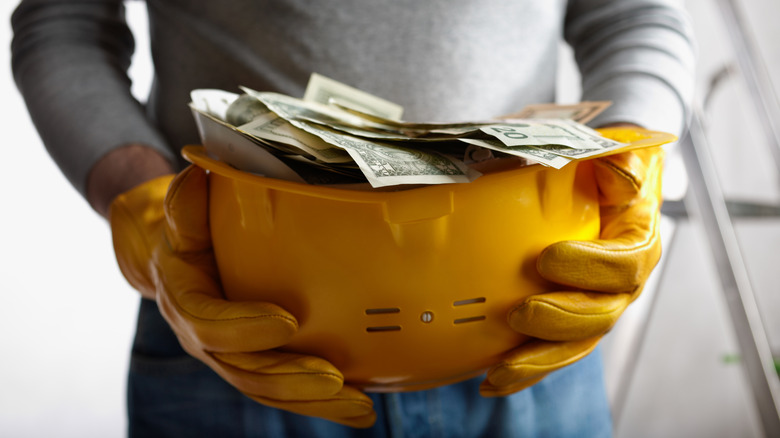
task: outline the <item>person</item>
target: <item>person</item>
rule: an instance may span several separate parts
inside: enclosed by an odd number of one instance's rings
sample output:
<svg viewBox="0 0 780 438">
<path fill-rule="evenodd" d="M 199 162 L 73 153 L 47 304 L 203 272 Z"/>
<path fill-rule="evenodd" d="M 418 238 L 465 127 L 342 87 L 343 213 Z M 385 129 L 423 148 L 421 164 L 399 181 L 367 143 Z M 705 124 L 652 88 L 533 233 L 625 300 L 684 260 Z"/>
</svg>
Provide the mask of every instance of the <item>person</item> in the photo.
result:
<svg viewBox="0 0 780 438">
<path fill-rule="evenodd" d="M 630 152 L 597 161 L 603 234 L 598 241 L 556 243 L 539 257 L 541 275 L 559 284 L 558 290 L 519 304 L 507 318 L 512 327 L 537 339 L 514 350 L 485 376 L 425 391 L 368 395 L 344 383 L 339 372 L 322 359 L 277 351 L 296 332 L 296 317 L 269 303 L 228 302 L 222 298 L 208 238 L 206 180 L 202 170 L 186 165 L 177 150 L 199 139 L 187 105 L 190 90 L 201 88 L 235 89 L 241 85 L 300 97 L 311 72 L 316 72 L 403 105 L 407 121 L 480 120 L 516 111 L 528 104 L 555 101 L 558 46 L 563 37 L 572 47 L 582 76 L 582 100 L 611 100 L 612 106 L 590 123 L 596 127 L 625 124 L 676 133 L 683 131 L 692 90 L 694 48 L 690 25 L 681 3 L 673 0 L 468 1 L 346 0 L 340 2 L 232 0 L 218 2 L 147 0 L 154 67 L 154 83 L 145 105 L 132 98 L 126 73 L 135 43 L 124 19 L 122 0 L 22 0 L 13 15 L 12 67 L 17 84 L 45 146 L 63 173 L 99 214 L 110 219 L 118 261 L 129 281 L 143 293 L 128 380 L 129 436 L 610 436 L 611 423 L 597 343 L 640 289 L 659 256 L 657 217 L 660 206 L 661 150 Z"/>
</svg>

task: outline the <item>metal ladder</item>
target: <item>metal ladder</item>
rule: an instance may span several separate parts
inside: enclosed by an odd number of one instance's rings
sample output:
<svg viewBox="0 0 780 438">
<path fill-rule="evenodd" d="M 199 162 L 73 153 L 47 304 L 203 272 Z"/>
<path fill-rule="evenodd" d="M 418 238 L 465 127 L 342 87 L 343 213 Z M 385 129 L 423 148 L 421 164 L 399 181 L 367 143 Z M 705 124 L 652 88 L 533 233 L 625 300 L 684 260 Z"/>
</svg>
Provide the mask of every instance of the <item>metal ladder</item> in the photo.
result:
<svg viewBox="0 0 780 438">
<path fill-rule="evenodd" d="M 764 433 L 767 437 L 780 437 L 780 384 L 769 343 L 743 257 L 739 246 L 732 219 L 747 216 L 780 217 L 780 206 L 755 204 L 726 200 L 715 169 L 708 141 L 703 109 L 695 107 L 688 132 L 679 143 L 689 180 L 689 185 L 683 208 L 704 228 L 714 260 L 740 351 L 742 367 L 746 374 Z M 736 57 L 737 72 L 749 90 L 749 96 L 755 107 L 765 140 L 780 172 L 780 105 L 763 61 L 748 31 L 748 27 L 736 0 L 716 0 Z M 672 203 L 666 207 L 668 214 L 677 207 Z M 713 86 L 719 81 L 713 80 Z"/>
</svg>

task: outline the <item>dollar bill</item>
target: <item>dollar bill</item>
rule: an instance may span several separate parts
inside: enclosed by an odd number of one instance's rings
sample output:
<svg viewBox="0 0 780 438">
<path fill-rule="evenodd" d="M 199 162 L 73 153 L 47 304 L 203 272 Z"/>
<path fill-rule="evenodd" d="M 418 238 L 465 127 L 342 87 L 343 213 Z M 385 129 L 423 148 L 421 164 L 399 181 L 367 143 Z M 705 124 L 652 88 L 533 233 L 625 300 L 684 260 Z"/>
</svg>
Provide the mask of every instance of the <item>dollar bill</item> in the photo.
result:
<svg viewBox="0 0 780 438">
<path fill-rule="evenodd" d="M 369 121 L 334 106 L 325 105 L 318 102 L 306 101 L 277 93 L 256 91 L 245 87 L 241 87 L 247 94 L 257 99 L 279 116 L 289 121 L 299 120 L 319 123 L 329 125 L 341 125 L 374 130 L 386 130 L 387 126 Z"/>
<path fill-rule="evenodd" d="M 478 139 L 462 138 L 460 141 L 487 149 L 502 152 L 507 154 L 524 158 L 533 162 L 539 163 L 545 166 L 559 169 L 572 161 L 570 159 L 542 148 L 536 148 L 532 146 L 508 146 L 496 139 Z"/>
<path fill-rule="evenodd" d="M 494 124 L 497 121 L 471 122 L 441 123 L 428 123 L 408 122 L 392 120 L 359 111 L 353 108 L 340 106 L 338 102 L 334 102 L 333 105 L 340 108 L 345 111 L 358 116 L 368 121 L 375 123 L 388 131 L 403 133 L 407 136 L 415 138 L 441 134 L 448 135 L 462 135 L 477 130 L 479 126 Z"/>
<path fill-rule="evenodd" d="M 288 149 L 288 153 L 303 152 L 324 163 L 343 163 L 352 161 L 351 157 L 343 149 L 335 147 L 316 136 L 295 127 L 289 122 L 269 110 L 264 114 L 257 116 L 248 123 L 237 127 L 238 130 L 251 136 L 292 146 L 295 149 Z"/>
<path fill-rule="evenodd" d="M 234 126 L 241 126 L 249 123 L 258 118 L 266 115 L 270 113 L 270 109 L 258 100 L 246 94 L 242 94 L 229 105 L 226 111 L 225 117 L 225 121 Z"/>
<path fill-rule="evenodd" d="M 536 104 L 528 105 L 519 112 L 499 117 L 502 119 L 570 119 L 582 124 L 585 124 L 597 116 L 612 104 L 610 101 L 585 101 L 575 104 L 570 104 L 566 105 L 558 104 Z"/>
<path fill-rule="evenodd" d="M 544 146 L 549 145 L 564 146 L 575 149 L 608 149 L 623 146 L 623 144 L 603 137 L 597 132 L 574 121 L 562 119 L 564 120 L 526 120 L 522 122 L 504 123 L 480 127 L 480 131 L 496 138 L 507 146 Z"/>
<path fill-rule="evenodd" d="M 324 105 L 318 102 L 305 101 L 281 94 L 270 92 L 260 92 L 244 87 L 240 87 L 248 94 L 256 98 L 281 117 L 288 120 L 301 120 L 325 125 L 350 132 L 354 135 L 373 136 L 372 138 L 407 140 L 416 138 L 420 139 L 431 138 L 444 135 L 448 139 L 478 130 L 478 124 L 470 123 L 440 124 L 422 124 L 399 122 L 368 114 L 338 105 Z"/>
<path fill-rule="evenodd" d="M 242 134 L 232 126 L 212 115 L 192 105 L 191 107 L 201 139 L 206 150 L 210 155 L 239 169 L 268 177 L 298 182 L 305 182 L 304 178 L 278 157 Z"/>
<path fill-rule="evenodd" d="M 587 159 L 614 153 L 621 149 L 625 148 L 627 144 L 611 140 L 601 136 L 598 132 L 584 125 L 576 123 L 571 123 L 570 128 L 590 137 L 595 147 L 574 149 L 554 144 L 549 144 L 544 146 L 544 150 L 557 155 L 575 160 Z"/>
<path fill-rule="evenodd" d="M 340 147 L 347 151 L 360 168 L 372 187 L 383 187 L 393 185 L 462 183 L 469 182 L 480 176 L 479 172 L 471 169 L 458 159 L 434 152 L 394 145 L 383 144 L 358 137 L 340 133 L 318 126 L 299 121 L 292 123 L 310 133 L 318 136 L 327 142 Z"/>
<path fill-rule="evenodd" d="M 328 105 L 336 103 L 343 107 L 353 108 L 363 113 L 370 114 L 392 120 L 400 120 L 403 113 L 403 107 L 399 105 L 316 73 L 312 73 L 302 100 L 317 102 Z"/>
<path fill-rule="evenodd" d="M 190 106 L 201 113 L 206 114 L 224 122 L 226 121 L 226 114 L 229 107 L 239 98 L 238 94 L 216 89 L 197 89 L 191 91 L 190 95 L 191 101 Z"/>
</svg>

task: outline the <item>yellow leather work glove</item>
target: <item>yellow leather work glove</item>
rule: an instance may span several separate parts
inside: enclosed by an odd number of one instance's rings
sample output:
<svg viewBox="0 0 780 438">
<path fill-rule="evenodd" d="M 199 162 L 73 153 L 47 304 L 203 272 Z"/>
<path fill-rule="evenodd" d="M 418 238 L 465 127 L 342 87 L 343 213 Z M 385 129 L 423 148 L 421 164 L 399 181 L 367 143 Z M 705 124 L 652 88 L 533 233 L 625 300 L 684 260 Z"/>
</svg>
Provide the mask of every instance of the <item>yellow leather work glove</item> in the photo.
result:
<svg viewBox="0 0 780 438">
<path fill-rule="evenodd" d="M 204 170 L 191 166 L 174 178 L 168 189 L 165 178 L 151 181 L 120 196 L 112 203 L 110 217 L 117 256 L 122 271 L 134 287 L 139 288 L 144 296 L 156 299 L 159 309 L 187 352 L 207 365 L 225 380 L 249 397 L 262 404 L 304 415 L 319 417 L 353 427 L 369 427 L 375 422 L 376 416 L 371 399 L 357 389 L 344 385 L 343 376 L 333 365 L 321 358 L 279 351 L 274 349 L 285 345 L 295 334 L 299 325 L 295 317 L 276 305 L 264 302 L 233 302 L 224 299 L 212 249 L 208 220 L 208 180 Z"/>
<path fill-rule="evenodd" d="M 661 146 L 630 151 L 597 159 L 594 165 L 599 194 L 601 228 L 600 239 L 592 241 L 562 241 L 549 246 L 538 257 L 537 268 L 542 277 L 561 286 L 560 290 L 528 297 L 509 312 L 508 321 L 513 330 L 536 338 L 510 352 L 502 362 L 492 367 L 480 389 L 483 396 L 499 396 L 511 394 L 535 384 L 551 372 L 575 362 L 591 352 L 605 333 L 609 331 L 626 308 L 640 293 L 648 277 L 660 258 L 661 244 L 659 235 L 662 173 L 664 152 Z"/>
</svg>

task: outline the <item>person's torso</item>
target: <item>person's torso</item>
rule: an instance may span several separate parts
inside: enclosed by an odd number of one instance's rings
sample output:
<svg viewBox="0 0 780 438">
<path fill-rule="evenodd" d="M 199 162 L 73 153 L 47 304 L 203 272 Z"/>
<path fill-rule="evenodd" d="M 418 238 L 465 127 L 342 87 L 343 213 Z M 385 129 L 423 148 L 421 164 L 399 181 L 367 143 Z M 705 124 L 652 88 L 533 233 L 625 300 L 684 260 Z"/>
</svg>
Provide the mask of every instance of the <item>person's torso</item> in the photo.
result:
<svg viewBox="0 0 780 438">
<path fill-rule="evenodd" d="M 564 0 L 486 1 L 457 0 L 411 1 L 352 0 L 335 2 L 304 0 L 285 1 L 235 0 L 208 2 L 189 0 L 148 0 L 156 76 L 149 102 L 149 113 L 175 148 L 198 140 L 187 106 L 190 90 L 197 88 L 218 88 L 238 92 L 239 85 L 301 97 L 310 74 L 316 72 L 402 105 L 406 121 L 453 121 L 478 120 L 517 111 L 527 104 L 554 100 L 558 51 L 566 5 Z"/>
</svg>

